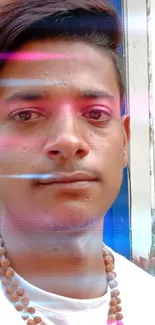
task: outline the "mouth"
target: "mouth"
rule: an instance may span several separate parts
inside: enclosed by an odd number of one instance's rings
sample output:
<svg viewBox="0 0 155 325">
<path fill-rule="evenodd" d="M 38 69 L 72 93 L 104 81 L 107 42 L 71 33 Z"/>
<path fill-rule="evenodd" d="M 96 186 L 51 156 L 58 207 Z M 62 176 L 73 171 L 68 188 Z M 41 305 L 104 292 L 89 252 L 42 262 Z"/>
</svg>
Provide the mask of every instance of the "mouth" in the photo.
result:
<svg viewBox="0 0 155 325">
<path fill-rule="evenodd" d="M 40 186 L 54 185 L 61 186 L 68 186 L 66 185 L 75 186 L 80 186 L 88 184 L 88 183 L 97 181 L 97 177 L 96 179 L 94 176 L 87 173 L 73 172 L 75 173 L 55 173 L 47 175 L 42 175 L 38 182 Z"/>
</svg>

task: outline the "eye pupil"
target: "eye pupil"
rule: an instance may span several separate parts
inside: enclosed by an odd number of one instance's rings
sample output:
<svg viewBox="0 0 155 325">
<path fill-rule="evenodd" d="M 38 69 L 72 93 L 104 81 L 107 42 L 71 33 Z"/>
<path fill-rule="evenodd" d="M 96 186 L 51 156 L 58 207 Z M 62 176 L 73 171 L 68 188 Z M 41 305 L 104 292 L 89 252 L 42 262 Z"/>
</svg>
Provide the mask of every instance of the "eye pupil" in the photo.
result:
<svg viewBox="0 0 155 325">
<path fill-rule="evenodd" d="M 96 119 L 96 120 L 100 118 L 101 116 L 101 111 L 97 110 L 93 110 L 89 112 L 89 115 L 91 119 Z"/>
<path fill-rule="evenodd" d="M 19 115 L 20 119 L 26 121 L 24 120 L 29 120 L 31 117 L 32 113 L 29 111 L 25 111 L 27 112 L 20 112 Z"/>
</svg>

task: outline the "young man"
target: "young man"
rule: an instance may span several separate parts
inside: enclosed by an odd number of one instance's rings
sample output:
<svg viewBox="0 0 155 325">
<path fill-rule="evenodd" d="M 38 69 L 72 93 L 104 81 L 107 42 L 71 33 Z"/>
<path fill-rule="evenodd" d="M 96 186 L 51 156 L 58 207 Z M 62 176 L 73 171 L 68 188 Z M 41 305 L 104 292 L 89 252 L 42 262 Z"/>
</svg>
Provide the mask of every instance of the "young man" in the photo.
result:
<svg viewBox="0 0 155 325">
<path fill-rule="evenodd" d="M 120 59 L 116 51 L 122 36 L 117 14 L 105 1 L 87 0 L 56 0 L 20 0 L 3 8 L 0 18 L 0 49 L 1 53 L 0 82 L 0 170 L 1 176 L 0 185 L 1 213 L 0 234 L 0 324 L 5 325 L 39 324 L 70 325 L 101 325 L 110 324 L 139 325 L 154 324 L 154 305 L 155 279 L 103 245 L 103 217 L 114 201 L 120 189 L 123 169 L 127 164 L 129 133 L 129 116 L 121 116 L 121 108 L 124 92 L 124 86 Z"/>
</svg>

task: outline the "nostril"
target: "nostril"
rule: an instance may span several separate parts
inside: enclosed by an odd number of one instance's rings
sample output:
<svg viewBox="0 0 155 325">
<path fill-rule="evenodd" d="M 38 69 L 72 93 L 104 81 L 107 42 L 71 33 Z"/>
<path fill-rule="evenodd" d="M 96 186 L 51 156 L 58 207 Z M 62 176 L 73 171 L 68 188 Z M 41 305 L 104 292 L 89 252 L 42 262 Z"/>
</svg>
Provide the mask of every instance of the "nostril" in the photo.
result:
<svg viewBox="0 0 155 325">
<path fill-rule="evenodd" d="M 52 150 L 51 153 L 52 155 L 56 155 L 60 152 L 57 150 Z"/>
<path fill-rule="evenodd" d="M 83 150 L 79 149 L 76 153 L 78 155 L 82 155 L 83 154 Z"/>
</svg>

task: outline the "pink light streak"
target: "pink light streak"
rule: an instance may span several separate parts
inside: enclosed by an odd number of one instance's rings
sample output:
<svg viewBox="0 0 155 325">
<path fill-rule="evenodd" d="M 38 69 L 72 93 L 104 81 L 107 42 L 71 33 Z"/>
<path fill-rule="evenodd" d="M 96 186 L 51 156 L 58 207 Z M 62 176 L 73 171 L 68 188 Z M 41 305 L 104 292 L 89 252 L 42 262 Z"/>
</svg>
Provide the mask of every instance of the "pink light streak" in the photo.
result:
<svg viewBox="0 0 155 325">
<path fill-rule="evenodd" d="M 72 54 L 58 53 L 40 52 L 3 52 L 5 53 L 0 53 L 0 60 L 4 60 L 19 61 L 34 61 L 53 60 L 64 60 L 62 59 L 69 60 L 75 58 L 81 59 L 80 58 L 84 56 L 77 54 Z"/>
<path fill-rule="evenodd" d="M 108 320 L 107 323 L 107 325 L 123 325 L 125 324 L 121 321 L 112 321 Z"/>
</svg>

